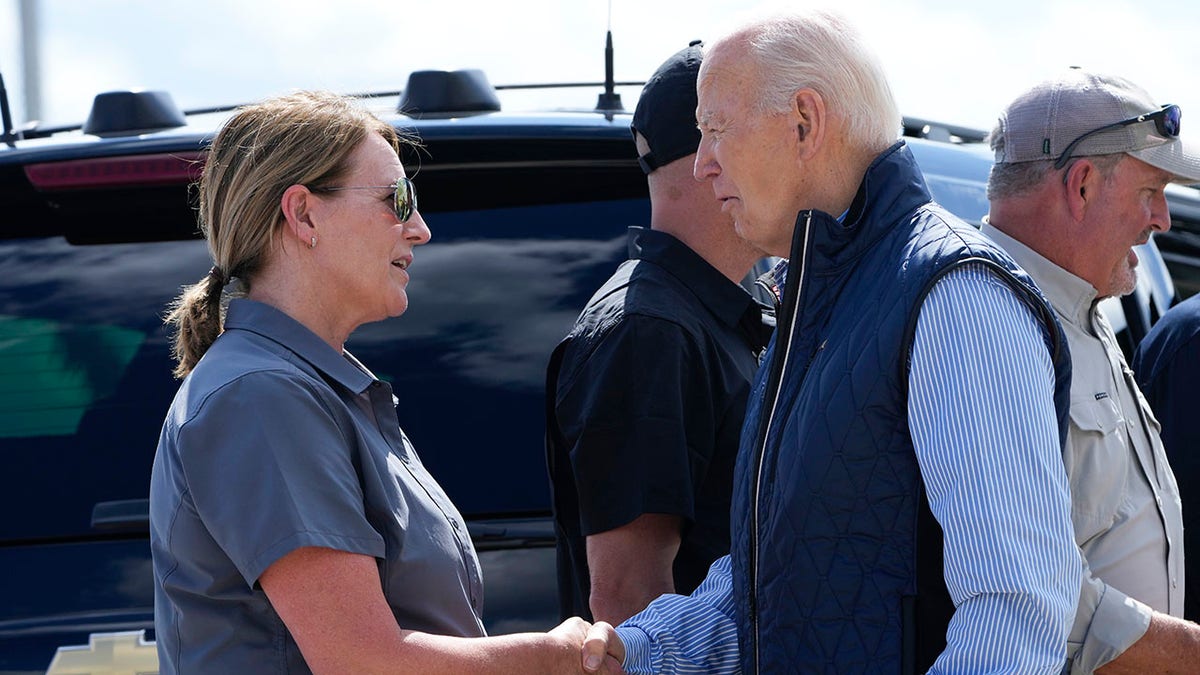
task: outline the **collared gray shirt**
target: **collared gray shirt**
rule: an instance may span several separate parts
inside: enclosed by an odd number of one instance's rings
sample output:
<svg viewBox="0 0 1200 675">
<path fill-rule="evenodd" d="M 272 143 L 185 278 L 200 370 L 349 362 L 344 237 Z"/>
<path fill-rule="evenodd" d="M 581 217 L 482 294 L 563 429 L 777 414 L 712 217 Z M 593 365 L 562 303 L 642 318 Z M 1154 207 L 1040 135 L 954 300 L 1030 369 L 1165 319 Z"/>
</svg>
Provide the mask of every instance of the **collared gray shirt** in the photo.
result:
<svg viewBox="0 0 1200 675">
<path fill-rule="evenodd" d="M 259 586 L 258 579 L 270 565 L 294 549 L 316 546 L 376 557 L 382 590 L 401 628 L 446 635 L 481 636 L 482 581 L 474 549 L 461 516 L 425 469 L 399 426 L 391 386 L 374 377 L 348 353 L 339 354 L 301 324 L 268 305 L 243 299 L 231 302 L 224 331 L 181 386 L 164 423 L 152 472 L 150 504 L 155 593 L 155 625 L 162 673 L 252 672 L 259 673 L 309 672 L 294 641 Z"/>
<path fill-rule="evenodd" d="M 1122 356 L 1111 328 L 1098 309 L 1095 288 L 994 227 L 986 224 L 982 231 L 1001 245 L 1034 279 L 1054 307 L 1066 335 L 1073 361 L 1069 432 L 1064 457 L 1072 494 L 1072 521 L 1086 567 L 1078 612 L 1068 645 L 1073 672 L 1089 673 L 1119 655 L 1146 633 L 1152 610 L 1182 618 L 1184 603 L 1184 560 L 1181 504 L 1178 488 L 1159 437 L 1159 427 Z"/>
</svg>

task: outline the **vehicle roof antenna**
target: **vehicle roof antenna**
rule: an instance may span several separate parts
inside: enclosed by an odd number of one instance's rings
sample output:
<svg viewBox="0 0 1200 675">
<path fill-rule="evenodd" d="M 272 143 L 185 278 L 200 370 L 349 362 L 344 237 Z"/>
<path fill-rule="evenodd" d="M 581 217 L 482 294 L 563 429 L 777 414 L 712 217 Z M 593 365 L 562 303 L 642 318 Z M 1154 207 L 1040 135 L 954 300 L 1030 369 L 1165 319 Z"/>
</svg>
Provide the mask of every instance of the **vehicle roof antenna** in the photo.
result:
<svg viewBox="0 0 1200 675">
<path fill-rule="evenodd" d="M 613 48 L 611 24 L 611 18 L 612 0 L 609 0 L 609 7 L 608 26 L 605 51 L 605 60 L 606 74 L 604 83 L 605 91 L 599 95 L 596 107 L 596 111 L 607 112 L 623 111 L 620 94 L 615 93 L 615 84 L 613 62 Z"/>
<path fill-rule="evenodd" d="M 17 137 L 13 132 L 13 128 L 8 97 L 7 90 L 4 84 L 2 74 L 0 74 L 0 118 L 2 116 L 3 130 L 0 134 L 0 141 L 11 146 L 15 146 L 15 141 Z"/>
</svg>

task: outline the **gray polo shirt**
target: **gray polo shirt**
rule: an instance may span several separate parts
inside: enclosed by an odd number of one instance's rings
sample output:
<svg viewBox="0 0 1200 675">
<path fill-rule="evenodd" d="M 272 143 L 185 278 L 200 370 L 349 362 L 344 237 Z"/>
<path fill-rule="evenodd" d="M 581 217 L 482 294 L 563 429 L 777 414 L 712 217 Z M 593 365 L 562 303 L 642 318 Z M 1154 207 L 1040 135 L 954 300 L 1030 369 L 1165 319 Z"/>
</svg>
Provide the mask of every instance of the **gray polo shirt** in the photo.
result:
<svg viewBox="0 0 1200 675">
<path fill-rule="evenodd" d="M 422 464 L 399 426 L 391 386 L 371 376 L 349 353 L 339 354 L 308 329 L 271 306 L 244 299 L 231 302 L 223 333 L 183 383 L 165 420 L 153 468 L 150 493 L 151 537 L 155 582 L 155 624 L 162 673 L 254 672 L 259 673 L 309 673 L 296 644 L 257 583 L 260 576 L 273 562 L 299 547 L 319 546 L 376 557 L 384 594 L 402 628 L 455 636 L 481 636 L 482 583 L 476 557 L 463 519 Z"/>
</svg>

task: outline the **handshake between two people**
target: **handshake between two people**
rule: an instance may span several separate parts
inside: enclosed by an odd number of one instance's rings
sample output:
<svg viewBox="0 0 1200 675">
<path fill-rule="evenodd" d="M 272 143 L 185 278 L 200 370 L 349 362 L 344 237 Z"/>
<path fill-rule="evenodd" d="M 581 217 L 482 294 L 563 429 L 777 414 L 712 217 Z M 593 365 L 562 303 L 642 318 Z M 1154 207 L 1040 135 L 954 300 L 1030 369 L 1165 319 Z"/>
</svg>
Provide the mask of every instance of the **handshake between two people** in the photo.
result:
<svg viewBox="0 0 1200 675">
<path fill-rule="evenodd" d="M 550 631 L 550 635 L 577 647 L 579 655 L 577 665 L 582 673 L 606 675 L 624 675 L 622 666 L 625 656 L 624 646 L 611 624 L 603 622 L 592 624 L 578 617 L 572 617 Z"/>
</svg>

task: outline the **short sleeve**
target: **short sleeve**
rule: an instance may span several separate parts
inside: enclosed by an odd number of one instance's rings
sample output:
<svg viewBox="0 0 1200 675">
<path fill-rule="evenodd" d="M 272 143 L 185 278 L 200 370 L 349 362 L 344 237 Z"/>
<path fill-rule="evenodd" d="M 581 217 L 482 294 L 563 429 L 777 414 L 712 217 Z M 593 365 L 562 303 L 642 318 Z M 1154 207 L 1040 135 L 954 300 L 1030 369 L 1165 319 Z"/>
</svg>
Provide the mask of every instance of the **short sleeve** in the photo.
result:
<svg viewBox="0 0 1200 675">
<path fill-rule="evenodd" d="M 273 562 L 299 547 L 318 546 L 379 557 L 384 555 L 383 537 L 366 521 L 362 488 L 354 457 L 354 429 L 347 418 L 337 419 L 340 403 L 333 392 L 321 392 L 317 385 L 285 372 L 258 372 L 247 374 L 213 392 L 178 432 L 178 452 L 187 487 L 202 523 L 251 587 L 263 573 Z"/>
<path fill-rule="evenodd" d="M 559 394 L 557 416 L 568 445 L 579 501 L 581 531 L 586 536 L 625 525 L 644 513 L 663 513 L 694 519 L 694 487 L 705 474 L 715 435 L 707 379 L 694 373 L 704 367 L 695 347 L 680 325 L 660 319 L 633 314 L 611 329 Z"/>
</svg>

